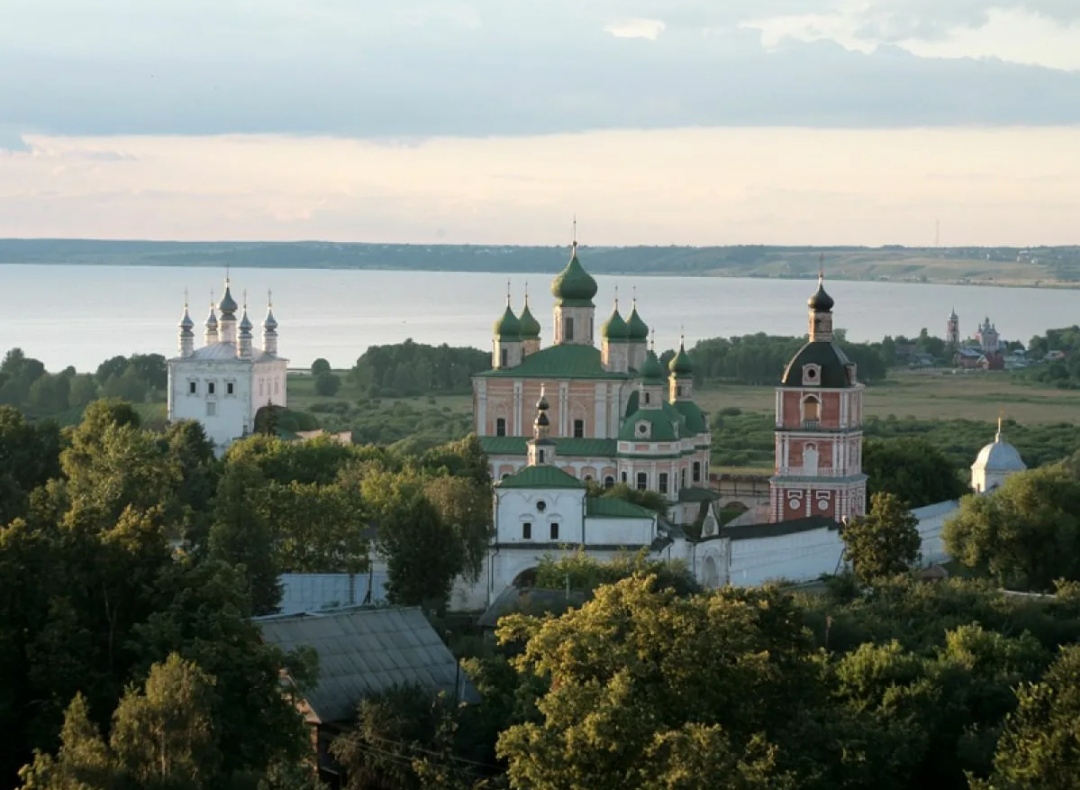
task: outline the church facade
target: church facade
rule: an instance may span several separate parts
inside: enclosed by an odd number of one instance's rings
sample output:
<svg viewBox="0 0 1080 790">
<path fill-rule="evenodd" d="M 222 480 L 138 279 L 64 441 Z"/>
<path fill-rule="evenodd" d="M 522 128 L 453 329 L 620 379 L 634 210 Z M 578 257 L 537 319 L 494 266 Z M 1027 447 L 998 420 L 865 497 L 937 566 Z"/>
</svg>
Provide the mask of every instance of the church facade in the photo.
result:
<svg viewBox="0 0 1080 790">
<path fill-rule="evenodd" d="M 262 328 L 262 349 L 253 345 L 253 325 L 248 316 L 245 303 L 239 321 L 236 316 L 239 307 L 232 295 L 226 278 L 224 295 L 216 307 L 212 304 L 205 325 L 204 344 L 196 349 L 193 323 L 186 305 L 179 327 L 179 355 L 168 360 L 168 421 L 194 420 L 200 423 L 220 455 L 232 441 L 254 432 L 256 414 L 265 406 L 287 406 L 286 377 L 288 361 L 278 355 L 278 326 L 270 303 Z"/>
<path fill-rule="evenodd" d="M 683 343 L 665 371 L 649 341 L 649 329 L 638 313 L 636 300 L 627 318 L 620 313 L 617 299 L 609 319 L 595 332 L 596 282 L 581 265 L 575 241 L 569 263 L 551 284 L 555 301 L 551 346 L 542 346 L 541 326 L 530 310 L 527 295 L 521 314 L 515 314 L 508 295 L 506 308 L 493 328 L 492 369 L 473 378 L 474 429 L 490 459 L 493 480 L 507 480 L 526 466 L 533 407 L 544 391 L 549 405 L 550 432 L 557 451 L 559 469 L 574 478 L 609 488 L 621 483 L 636 489 L 659 492 L 670 502 L 669 517 L 678 525 L 698 519 L 709 476 L 711 436 L 707 418 L 693 400 L 693 365 Z"/>
</svg>

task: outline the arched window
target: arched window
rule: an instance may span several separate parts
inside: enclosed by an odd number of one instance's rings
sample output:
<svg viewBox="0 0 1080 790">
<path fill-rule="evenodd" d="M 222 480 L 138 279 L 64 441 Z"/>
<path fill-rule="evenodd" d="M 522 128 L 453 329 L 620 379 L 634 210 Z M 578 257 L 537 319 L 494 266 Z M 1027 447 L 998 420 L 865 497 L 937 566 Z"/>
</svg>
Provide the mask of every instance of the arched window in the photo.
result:
<svg viewBox="0 0 1080 790">
<path fill-rule="evenodd" d="M 815 427 L 820 418 L 820 400 L 815 396 L 811 395 L 804 398 L 802 402 L 802 419 L 803 423 L 813 423 Z"/>
<path fill-rule="evenodd" d="M 542 464 L 543 463 L 545 462 L 545 451 L 541 449 L 538 453 L 538 462 Z"/>
<path fill-rule="evenodd" d="M 700 461 L 694 461 L 692 469 L 692 477 L 694 483 L 700 483 L 701 479 L 702 465 Z"/>
<path fill-rule="evenodd" d="M 563 341 L 574 341 L 574 330 L 573 319 L 570 317 L 565 317 L 563 321 Z"/>
<path fill-rule="evenodd" d="M 607 489 L 613 488 L 615 484 L 615 480 L 614 477 L 609 475 L 604 478 L 604 488 Z"/>
<path fill-rule="evenodd" d="M 669 475 L 665 472 L 659 473 L 658 484 L 659 492 L 663 494 L 668 494 Z"/>
</svg>

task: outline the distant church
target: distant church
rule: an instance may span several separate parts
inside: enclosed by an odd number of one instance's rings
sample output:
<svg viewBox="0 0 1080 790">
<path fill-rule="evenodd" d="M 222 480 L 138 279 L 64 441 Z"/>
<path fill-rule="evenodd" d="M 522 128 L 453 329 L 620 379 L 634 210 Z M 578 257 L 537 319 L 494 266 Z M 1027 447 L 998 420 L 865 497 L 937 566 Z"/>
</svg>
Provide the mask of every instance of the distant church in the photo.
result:
<svg viewBox="0 0 1080 790">
<path fill-rule="evenodd" d="M 568 264 L 551 284 L 555 300 L 552 344 L 542 348 L 540 322 L 530 313 L 527 294 L 520 315 L 515 314 L 508 295 L 506 308 L 493 327 L 492 369 L 473 377 L 475 431 L 490 460 L 493 479 L 506 482 L 528 466 L 528 443 L 533 433 L 534 404 L 544 400 L 551 445 L 545 463 L 581 481 L 592 481 L 608 489 L 620 482 L 636 489 L 661 493 L 670 504 L 669 517 L 674 524 L 688 524 L 698 518 L 708 491 L 711 438 L 707 417 L 693 400 L 693 364 L 682 343 L 665 371 L 649 341 L 649 330 L 634 305 L 625 319 L 620 312 L 617 298 L 611 315 L 600 328 L 600 348 L 596 348 L 594 301 L 598 285 L 581 264 L 575 240 Z"/>
<path fill-rule="evenodd" d="M 193 323 L 186 304 L 179 328 L 179 355 L 168 360 L 168 417 L 169 421 L 194 420 L 200 423 L 220 455 L 231 442 L 254 432 L 256 415 L 263 407 L 287 405 L 286 379 L 287 360 L 278 356 L 278 327 L 270 302 L 262 328 L 262 349 L 253 347 L 253 325 L 248 316 L 246 303 L 238 322 L 236 316 L 239 306 L 231 294 L 229 278 L 226 278 L 224 295 L 217 307 L 218 316 L 212 303 L 205 325 L 204 345 L 196 349 Z"/>
</svg>

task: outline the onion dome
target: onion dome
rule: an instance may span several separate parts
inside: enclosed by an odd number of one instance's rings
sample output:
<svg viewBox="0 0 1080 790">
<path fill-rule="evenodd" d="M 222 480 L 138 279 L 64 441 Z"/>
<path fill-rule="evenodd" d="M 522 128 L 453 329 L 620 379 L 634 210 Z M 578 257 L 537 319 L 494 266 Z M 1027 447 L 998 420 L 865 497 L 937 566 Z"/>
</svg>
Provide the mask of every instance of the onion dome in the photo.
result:
<svg viewBox="0 0 1080 790">
<path fill-rule="evenodd" d="M 627 322 L 628 326 L 628 337 L 631 342 L 646 342 L 649 335 L 649 328 L 640 317 L 636 309 L 636 301 L 635 299 L 632 311 Z"/>
<path fill-rule="evenodd" d="M 663 366 L 660 362 L 654 350 L 650 349 L 648 352 L 639 372 L 643 384 L 662 384 L 665 380 L 665 376 Z"/>
<path fill-rule="evenodd" d="M 678 352 L 669 363 L 668 368 L 671 374 L 677 377 L 682 376 L 691 376 L 693 373 L 693 364 L 688 354 L 685 349 L 683 340 L 681 338 Z"/>
<path fill-rule="evenodd" d="M 269 332 L 277 331 L 278 323 L 272 313 L 272 308 L 268 307 L 268 311 L 263 324 L 264 331 Z"/>
<path fill-rule="evenodd" d="M 250 334 L 253 327 L 253 325 L 249 319 L 245 305 L 241 320 L 239 324 L 239 329 L 241 333 Z"/>
<path fill-rule="evenodd" d="M 592 299 L 597 291 L 597 284 L 593 277 L 587 273 L 578 260 L 576 241 L 572 248 L 572 256 L 569 262 L 562 272 L 553 280 L 551 290 L 559 304 L 564 304 L 570 306 L 592 306 Z"/>
<path fill-rule="evenodd" d="M 823 278 L 819 274 L 818 287 L 814 294 L 808 299 L 808 306 L 812 312 L 830 312 L 835 304 L 833 299 L 827 293 L 823 287 Z"/>
<path fill-rule="evenodd" d="M 541 332 L 541 325 L 531 312 L 528 305 L 528 296 L 526 295 L 523 311 L 519 319 L 520 337 L 525 340 L 532 340 L 539 339 Z"/>
<path fill-rule="evenodd" d="M 519 320 L 515 315 L 509 303 L 508 297 L 507 305 L 503 314 L 494 324 L 493 331 L 497 339 L 507 341 L 516 341 L 520 339 L 521 333 L 521 325 Z"/>
<path fill-rule="evenodd" d="M 218 306 L 223 318 L 230 317 L 237 311 L 238 305 L 232 297 L 228 280 L 226 280 L 226 285 L 224 294 L 221 301 Z"/>
<path fill-rule="evenodd" d="M 179 328 L 186 334 L 190 334 L 194 326 L 194 323 L 190 316 L 187 305 L 185 305 L 184 312 L 181 322 L 179 324 Z"/>
<path fill-rule="evenodd" d="M 535 433 L 538 438 L 546 438 L 546 430 L 550 425 L 547 413 L 550 407 L 545 395 L 546 389 L 546 385 L 542 384 L 540 396 L 536 404 L 537 415 L 534 421 L 534 427 L 538 429 Z"/>
<path fill-rule="evenodd" d="M 601 336 L 611 342 L 626 342 L 629 338 L 629 326 L 620 314 L 616 301 L 612 314 L 601 326 Z"/>
<path fill-rule="evenodd" d="M 206 321 L 205 325 L 207 329 L 217 329 L 218 325 L 218 320 L 216 316 L 214 307 L 215 306 L 211 305 L 210 312 Z"/>
</svg>

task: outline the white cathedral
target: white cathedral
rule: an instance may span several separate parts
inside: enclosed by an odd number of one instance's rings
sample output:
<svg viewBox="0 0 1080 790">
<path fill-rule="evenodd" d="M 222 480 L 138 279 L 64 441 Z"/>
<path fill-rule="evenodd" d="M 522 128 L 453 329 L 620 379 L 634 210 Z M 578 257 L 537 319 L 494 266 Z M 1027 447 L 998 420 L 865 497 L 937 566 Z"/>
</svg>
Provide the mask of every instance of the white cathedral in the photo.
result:
<svg viewBox="0 0 1080 790">
<path fill-rule="evenodd" d="M 278 356 L 277 322 L 273 316 L 271 300 L 262 329 L 262 349 L 253 348 L 253 325 L 248 316 L 246 303 L 238 323 L 236 314 L 239 307 L 231 293 L 229 279 L 226 277 L 224 295 L 216 307 L 212 304 L 205 325 L 204 346 L 195 348 L 194 324 L 186 306 L 179 327 L 179 356 L 168 359 L 168 421 L 194 420 L 200 423 L 220 455 L 232 441 L 254 432 L 256 415 L 263 407 L 287 405 L 286 379 L 287 360 Z"/>
</svg>

